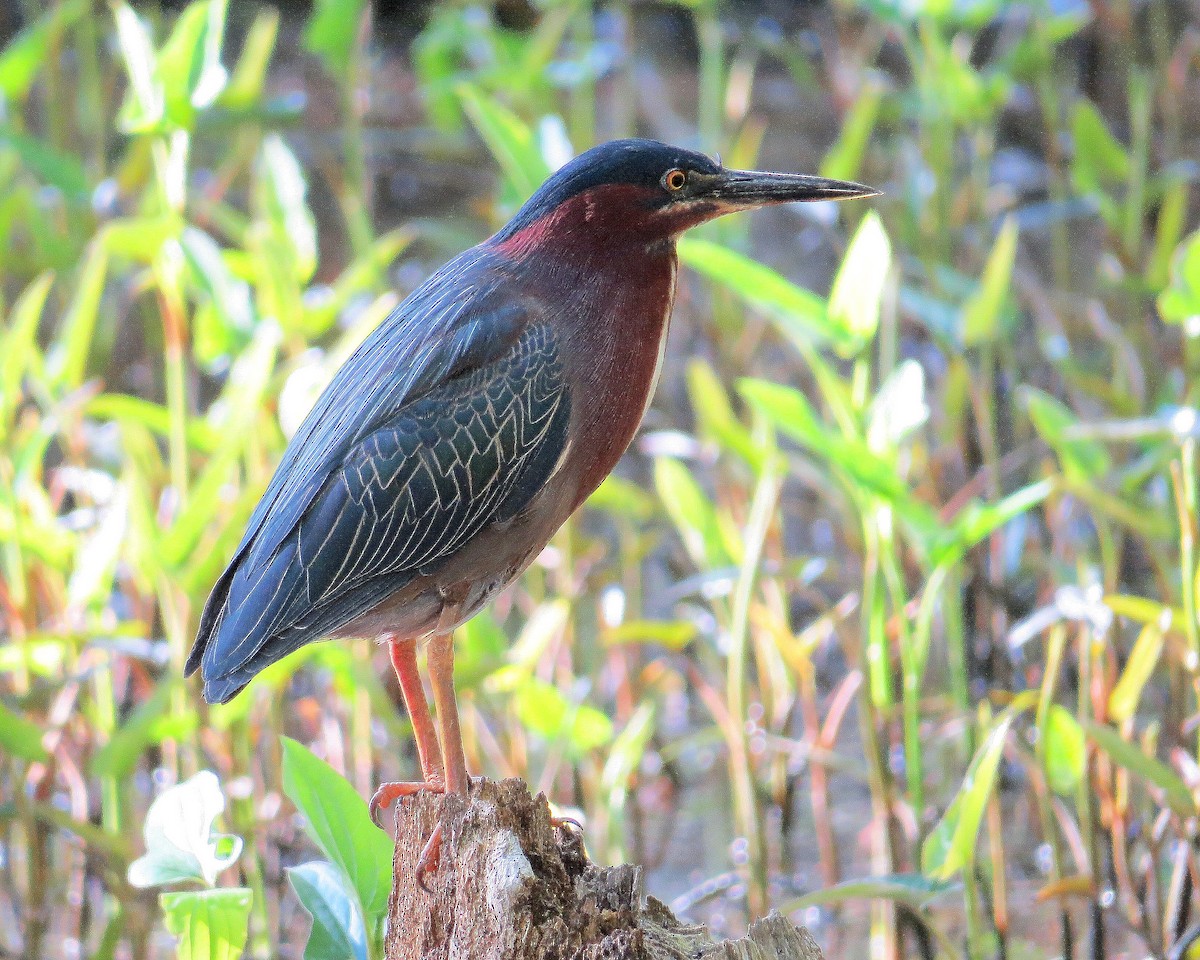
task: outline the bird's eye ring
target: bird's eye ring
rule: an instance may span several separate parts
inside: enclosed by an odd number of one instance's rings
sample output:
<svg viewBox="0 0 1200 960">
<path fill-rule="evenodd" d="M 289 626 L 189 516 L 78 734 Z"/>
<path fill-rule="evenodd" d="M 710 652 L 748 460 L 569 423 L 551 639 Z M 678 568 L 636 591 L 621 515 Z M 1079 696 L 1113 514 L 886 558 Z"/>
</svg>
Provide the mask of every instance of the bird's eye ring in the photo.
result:
<svg viewBox="0 0 1200 960">
<path fill-rule="evenodd" d="M 687 179 L 687 175 L 683 170 L 676 168 L 667 172 L 662 179 L 662 183 L 669 191 L 676 192 L 682 189 L 686 185 Z"/>
</svg>

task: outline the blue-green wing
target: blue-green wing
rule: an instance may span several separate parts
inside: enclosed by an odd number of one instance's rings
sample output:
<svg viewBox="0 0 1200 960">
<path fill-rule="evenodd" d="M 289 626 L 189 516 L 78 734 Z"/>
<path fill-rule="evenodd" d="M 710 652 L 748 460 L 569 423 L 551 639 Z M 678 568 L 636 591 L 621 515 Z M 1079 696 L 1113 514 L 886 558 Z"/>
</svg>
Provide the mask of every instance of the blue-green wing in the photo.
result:
<svg viewBox="0 0 1200 960">
<path fill-rule="evenodd" d="M 552 473 L 566 446 L 569 404 L 554 336 L 548 324 L 527 325 L 498 360 L 454 377 L 401 407 L 349 444 L 301 509 L 279 510 L 287 518 L 281 525 L 268 513 L 259 529 L 272 532 L 269 551 L 252 539 L 218 586 L 209 604 L 220 603 L 204 637 L 204 624 L 192 657 L 203 667 L 206 698 L 220 702 L 234 695 L 259 670 L 307 642 L 328 634 L 371 608 L 419 574 L 433 569 L 490 524 L 506 521 L 520 512 Z"/>
</svg>

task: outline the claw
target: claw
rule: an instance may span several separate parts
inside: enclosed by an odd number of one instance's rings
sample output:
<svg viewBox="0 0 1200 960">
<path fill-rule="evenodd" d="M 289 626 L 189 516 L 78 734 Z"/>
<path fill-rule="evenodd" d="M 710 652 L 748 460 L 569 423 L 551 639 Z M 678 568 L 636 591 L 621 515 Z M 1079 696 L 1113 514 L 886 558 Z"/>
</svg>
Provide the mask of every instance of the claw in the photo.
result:
<svg viewBox="0 0 1200 960">
<path fill-rule="evenodd" d="M 439 793 L 444 792 L 444 787 L 440 782 L 422 781 L 392 782 L 381 784 L 372 797 L 369 803 L 369 810 L 371 818 L 377 827 L 384 829 L 379 816 L 383 810 L 389 808 L 396 800 L 425 791 Z"/>
<path fill-rule="evenodd" d="M 550 822 L 552 829 L 569 830 L 578 834 L 579 839 L 582 840 L 584 836 L 584 827 L 577 819 L 570 817 L 551 817 Z"/>
<path fill-rule="evenodd" d="M 418 860 L 416 868 L 416 880 L 419 887 L 428 894 L 432 895 L 432 891 L 425 881 L 426 873 L 436 873 L 440 864 L 442 837 L 442 826 L 439 821 L 424 846 Z"/>
</svg>

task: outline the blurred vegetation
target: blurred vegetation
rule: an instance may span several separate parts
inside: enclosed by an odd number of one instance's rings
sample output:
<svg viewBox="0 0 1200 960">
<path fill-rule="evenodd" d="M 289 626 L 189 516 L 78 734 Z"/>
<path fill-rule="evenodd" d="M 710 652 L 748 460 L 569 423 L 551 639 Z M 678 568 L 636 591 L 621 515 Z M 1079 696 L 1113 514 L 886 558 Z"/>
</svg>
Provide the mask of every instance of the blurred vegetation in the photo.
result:
<svg viewBox="0 0 1200 960">
<path fill-rule="evenodd" d="M 209 709 L 180 674 L 201 606 L 302 414 L 338 364 L 435 263 L 494 229 L 570 152 L 635 131 L 721 153 L 729 166 L 811 169 L 884 187 L 877 203 L 777 211 L 719 222 L 679 244 L 685 270 L 666 377 L 637 447 L 510 595 L 459 632 L 460 695 L 473 770 L 525 779 L 583 819 L 594 857 L 643 861 L 677 910 L 726 928 L 773 907 L 811 926 L 831 956 L 1183 956 L 1199 930 L 1200 674 L 1197 453 L 1200 393 L 1200 15 L 1193 2 L 843 0 L 810 4 L 645 0 L 428 3 L 399 26 L 374 22 L 363 0 L 318 0 L 306 19 L 262 5 L 195 0 L 176 9 L 58 0 L 0 20 L 23 24 L 0 49 L 0 833 L 0 957 L 378 957 L 391 842 L 370 826 L 361 797 L 417 766 L 384 659 L 370 644 L 316 644 L 268 670 L 233 704 Z M 338 797 L 339 821 L 329 822 L 318 797 Z"/>
</svg>

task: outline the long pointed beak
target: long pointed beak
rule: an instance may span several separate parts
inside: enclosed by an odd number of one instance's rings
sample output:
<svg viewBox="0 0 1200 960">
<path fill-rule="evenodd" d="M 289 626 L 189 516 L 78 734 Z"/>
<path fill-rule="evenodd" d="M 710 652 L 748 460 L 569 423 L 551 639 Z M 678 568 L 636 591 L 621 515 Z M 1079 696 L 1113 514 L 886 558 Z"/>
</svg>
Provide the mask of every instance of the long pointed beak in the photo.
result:
<svg viewBox="0 0 1200 960">
<path fill-rule="evenodd" d="M 880 195 L 881 191 L 859 183 L 807 175 L 752 171 L 723 171 L 697 192 L 697 198 L 713 199 L 725 206 L 752 207 L 770 204 L 865 198 Z"/>
</svg>

